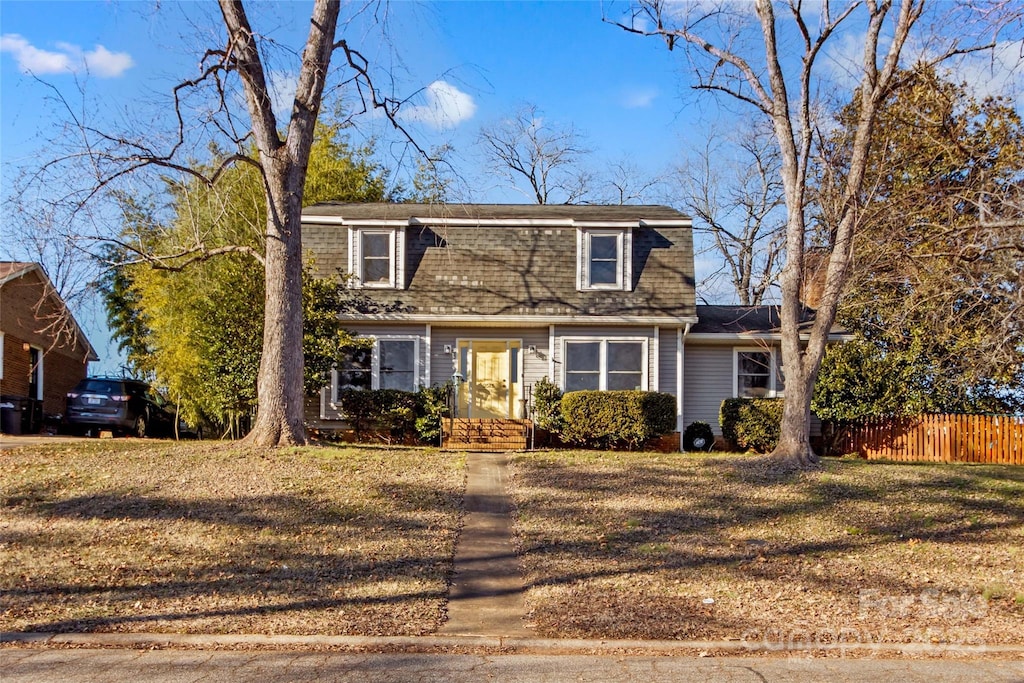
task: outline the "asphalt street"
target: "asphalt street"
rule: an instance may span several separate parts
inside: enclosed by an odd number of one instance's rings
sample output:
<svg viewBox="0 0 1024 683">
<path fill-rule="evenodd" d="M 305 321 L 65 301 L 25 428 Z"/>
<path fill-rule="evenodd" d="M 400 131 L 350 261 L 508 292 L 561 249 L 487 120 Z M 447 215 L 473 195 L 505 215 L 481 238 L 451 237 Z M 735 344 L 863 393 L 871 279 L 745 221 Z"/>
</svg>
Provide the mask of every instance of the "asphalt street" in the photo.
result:
<svg viewBox="0 0 1024 683">
<path fill-rule="evenodd" d="M 507 683 L 562 683 L 571 681 L 656 683 L 686 681 L 720 681 L 762 683 L 809 681 L 876 681 L 972 683 L 1024 683 L 1024 661 L 975 661 L 859 659 L 778 659 L 729 657 L 715 658 L 657 656 L 531 655 L 350 654 L 325 652 L 134 650 L 102 649 L 8 649 L 0 650 L 0 669 L 4 683 L 32 683 L 132 681 L 136 683 L 216 683 L 234 681 L 258 681 L 267 683 L 316 681 L 365 682 L 447 681 L 456 682 L 500 681 Z"/>
</svg>

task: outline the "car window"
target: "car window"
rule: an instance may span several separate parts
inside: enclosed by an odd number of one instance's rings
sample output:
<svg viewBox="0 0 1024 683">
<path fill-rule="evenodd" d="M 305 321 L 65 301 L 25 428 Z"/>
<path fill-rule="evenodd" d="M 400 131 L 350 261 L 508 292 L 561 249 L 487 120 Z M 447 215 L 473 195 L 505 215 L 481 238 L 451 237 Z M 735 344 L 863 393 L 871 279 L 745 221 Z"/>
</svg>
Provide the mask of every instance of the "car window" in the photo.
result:
<svg viewBox="0 0 1024 683">
<path fill-rule="evenodd" d="M 87 379 L 82 381 L 78 386 L 79 391 L 84 392 L 88 392 L 110 394 L 115 394 L 120 392 L 120 382 L 108 380 Z"/>
</svg>

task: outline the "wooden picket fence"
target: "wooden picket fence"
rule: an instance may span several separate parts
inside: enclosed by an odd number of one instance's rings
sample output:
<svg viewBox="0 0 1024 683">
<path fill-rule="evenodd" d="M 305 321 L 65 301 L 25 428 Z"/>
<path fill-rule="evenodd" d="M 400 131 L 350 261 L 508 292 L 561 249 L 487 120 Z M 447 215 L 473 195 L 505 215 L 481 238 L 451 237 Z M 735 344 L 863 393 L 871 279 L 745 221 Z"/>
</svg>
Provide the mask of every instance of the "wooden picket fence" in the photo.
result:
<svg viewBox="0 0 1024 683">
<path fill-rule="evenodd" d="M 912 417 L 878 420 L 873 420 L 841 430 L 836 445 L 841 453 L 858 453 L 869 459 L 882 459 L 907 462 L 964 462 L 1024 465 L 1024 418 L 1007 416 L 961 415 L 922 415 Z"/>
</svg>

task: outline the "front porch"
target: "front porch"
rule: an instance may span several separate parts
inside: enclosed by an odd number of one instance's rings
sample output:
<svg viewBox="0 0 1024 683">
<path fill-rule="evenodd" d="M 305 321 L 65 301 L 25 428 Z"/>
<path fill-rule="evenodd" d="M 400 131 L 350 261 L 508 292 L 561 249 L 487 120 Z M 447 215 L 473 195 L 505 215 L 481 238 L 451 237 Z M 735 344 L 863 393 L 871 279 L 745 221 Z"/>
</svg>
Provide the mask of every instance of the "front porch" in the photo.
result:
<svg viewBox="0 0 1024 683">
<path fill-rule="evenodd" d="M 448 418 L 443 418 L 442 423 L 442 448 L 448 450 L 497 451 L 524 451 L 530 448 L 530 440 L 533 424 L 529 419 Z"/>
</svg>

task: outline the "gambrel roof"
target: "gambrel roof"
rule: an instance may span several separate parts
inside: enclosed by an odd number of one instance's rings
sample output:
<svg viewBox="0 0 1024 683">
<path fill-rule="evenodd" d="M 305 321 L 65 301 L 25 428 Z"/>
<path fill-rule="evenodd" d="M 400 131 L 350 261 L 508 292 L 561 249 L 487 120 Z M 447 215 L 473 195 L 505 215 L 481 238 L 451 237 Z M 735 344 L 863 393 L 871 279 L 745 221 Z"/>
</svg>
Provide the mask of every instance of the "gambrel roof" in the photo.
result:
<svg viewBox="0 0 1024 683">
<path fill-rule="evenodd" d="M 377 228 L 399 229 L 404 237 L 403 269 L 397 289 L 357 289 L 363 320 L 368 312 L 382 319 L 463 322 L 486 317 L 490 323 L 565 322 L 672 324 L 696 323 L 691 219 L 686 215 L 666 206 L 481 205 L 363 204 L 325 203 L 309 207 L 303 211 L 303 247 L 321 275 L 350 270 L 350 237 L 353 230 Z M 588 290 L 578 285 L 579 232 L 602 229 L 628 233 L 628 282 L 620 290 Z"/>
</svg>

